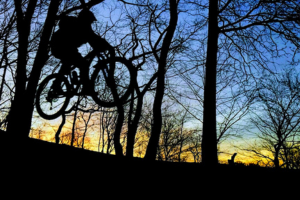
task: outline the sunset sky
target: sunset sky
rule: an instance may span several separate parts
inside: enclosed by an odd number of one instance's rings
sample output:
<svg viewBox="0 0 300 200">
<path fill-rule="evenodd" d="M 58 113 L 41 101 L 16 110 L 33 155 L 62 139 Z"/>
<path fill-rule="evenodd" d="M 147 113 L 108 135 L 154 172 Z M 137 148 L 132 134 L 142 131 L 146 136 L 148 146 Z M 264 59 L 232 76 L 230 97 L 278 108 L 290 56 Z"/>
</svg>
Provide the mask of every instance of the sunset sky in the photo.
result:
<svg viewBox="0 0 300 200">
<path fill-rule="evenodd" d="M 66 114 L 66 121 L 60 133 L 60 139 L 62 144 L 71 144 L 71 133 L 75 133 L 74 145 L 80 149 L 84 138 L 84 149 L 114 154 L 114 138 L 118 138 L 118 134 L 114 134 L 117 126 L 117 116 L 123 116 L 120 144 L 125 153 L 128 127 L 135 122 L 134 117 L 139 115 L 138 103 L 141 98 L 142 106 L 136 132 L 135 156 L 143 158 L 151 136 L 161 131 L 150 132 L 159 126 L 152 125 L 161 119 L 162 125 L 158 151 L 158 159 L 177 161 L 200 162 L 202 135 L 217 131 L 217 138 L 210 139 L 211 144 L 218 144 L 219 161 L 226 164 L 233 154 L 237 153 L 235 160 L 245 163 L 265 162 L 272 165 L 277 150 L 281 162 L 289 156 L 298 156 L 291 150 L 300 151 L 300 128 L 300 60 L 299 43 L 300 39 L 299 0 L 268 2 L 256 0 L 250 1 L 220 0 L 215 10 L 215 15 L 210 16 L 208 10 L 213 12 L 212 1 L 204 0 L 180 0 L 178 5 L 172 1 L 138 1 L 128 0 L 129 4 L 116 0 L 102 2 L 90 9 L 97 19 L 91 26 L 89 38 L 77 38 L 70 43 L 57 49 L 66 49 L 81 40 L 87 42 L 76 50 L 64 51 L 60 56 L 73 55 L 68 52 L 79 52 L 83 56 L 98 48 L 98 56 L 92 57 L 88 76 L 93 82 L 92 86 L 95 93 L 80 94 L 81 90 L 70 89 L 69 93 L 73 95 L 65 110 L 73 108 L 72 112 Z M 22 17 L 30 12 L 22 12 L 30 5 L 26 1 L 16 12 L 14 1 L 0 1 L 0 79 L 1 83 L 0 110 L 0 128 L 5 131 L 10 129 L 15 131 L 17 126 L 27 127 L 30 137 L 55 143 L 55 135 L 63 120 L 63 116 L 50 120 L 43 119 L 39 108 L 57 112 L 51 106 L 61 102 L 60 94 L 55 94 L 51 83 L 43 88 L 41 83 L 47 83 L 47 77 L 53 77 L 70 82 L 71 87 L 76 86 L 73 75 L 58 75 L 61 66 L 67 66 L 72 59 L 61 65 L 63 59 L 53 53 L 55 49 L 51 42 L 55 41 L 55 35 L 63 29 L 57 16 L 69 9 L 74 10 L 67 14 L 77 20 L 82 9 L 80 1 L 64 1 L 57 5 L 55 13 L 48 13 L 49 5 L 43 1 L 33 7 L 33 17 Z M 111 61 L 110 56 L 115 55 L 116 64 L 114 75 L 109 74 Z M 77 26 L 88 27 L 81 18 L 73 29 L 81 33 Z M 68 33 L 66 37 L 59 42 L 63 43 L 78 35 Z M 77 63 L 86 63 L 87 59 L 73 64 L 76 72 L 81 75 Z M 121 97 L 114 98 L 112 85 L 116 85 L 115 92 Z M 21 34 L 25 29 L 21 24 L 28 25 L 28 34 Z M 115 106 L 118 98 L 122 99 L 122 107 Z M 102 102 L 111 99 L 110 108 Z M 128 92 L 123 100 L 120 90 Z M 204 120 L 206 116 L 213 116 L 213 120 Z M 52 21 L 49 26 L 44 26 L 48 19 Z M 217 29 L 209 32 L 209 25 Z M 175 23 L 174 33 L 169 32 Z M 22 47 L 22 35 L 26 36 Z M 30 130 L 30 118 L 33 112 L 32 122 Z M 30 19 L 29 24 L 25 23 L 24 19 Z M 155 112 L 163 115 L 154 117 Z M 14 119 L 7 117 L 10 112 Z M 172 5 L 177 8 L 174 12 Z M 216 43 L 209 43 L 210 39 Z"/>
</svg>

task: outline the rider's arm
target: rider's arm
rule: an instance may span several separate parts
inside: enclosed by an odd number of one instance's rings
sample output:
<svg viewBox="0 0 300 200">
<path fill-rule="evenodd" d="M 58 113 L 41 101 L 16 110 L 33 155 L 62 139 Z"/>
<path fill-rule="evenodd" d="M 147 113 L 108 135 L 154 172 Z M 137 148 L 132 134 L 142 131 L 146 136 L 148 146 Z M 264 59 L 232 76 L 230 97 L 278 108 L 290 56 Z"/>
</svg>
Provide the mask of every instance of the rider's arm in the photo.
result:
<svg viewBox="0 0 300 200">
<path fill-rule="evenodd" d="M 92 48 L 96 50 L 96 51 L 103 52 L 107 50 L 112 51 L 114 51 L 114 49 L 106 40 L 102 38 L 99 35 L 95 34 L 92 30 L 90 33 L 89 31 L 88 37 L 89 43 L 92 47 Z"/>
</svg>

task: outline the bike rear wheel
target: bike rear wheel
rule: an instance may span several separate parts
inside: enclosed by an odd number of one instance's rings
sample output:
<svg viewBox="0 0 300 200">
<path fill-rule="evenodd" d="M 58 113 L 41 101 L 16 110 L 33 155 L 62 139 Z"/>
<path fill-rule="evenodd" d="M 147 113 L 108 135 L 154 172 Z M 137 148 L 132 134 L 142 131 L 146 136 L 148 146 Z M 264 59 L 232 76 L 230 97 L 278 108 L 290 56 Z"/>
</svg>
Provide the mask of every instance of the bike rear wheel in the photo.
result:
<svg viewBox="0 0 300 200">
<path fill-rule="evenodd" d="M 59 74 L 52 74 L 45 78 L 41 83 L 37 91 L 36 100 L 36 108 L 39 115 L 45 119 L 50 120 L 54 119 L 60 116 L 66 109 L 70 100 L 70 93 L 71 87 L 66 77 L 63 76 Z M 54 81 L 57 81 L 60 85 L 61 91 L 57 91 L 53 90 L 52 86 Z"/>
<path fill-rule="evenodd" d="M 112 79 L 112 73 L 113 75 L 113 79 L 115 83 L 120 103 L 125 103 L 129 96 L 132 92 L 134 88 L 134 79 L 136 76 L 134 67 L 131 62 L 121 57 L 115 57 L 114 61 L 115 63 L 115 69 L 108 72 L 110 70 L 105 70 L 105 67 L 109 65 L 110 61 L 108 60 L 102 60 L 100 65 L 96 67 L 95 66 L 95 70 L 92 75 L 91 80 L 95 92 L 92 96 L 93 100 L 99 105 L 105 107 L 114 107 L 119 103 L 114 100 L 111 89 L 108 82 Z"/>
</svg>

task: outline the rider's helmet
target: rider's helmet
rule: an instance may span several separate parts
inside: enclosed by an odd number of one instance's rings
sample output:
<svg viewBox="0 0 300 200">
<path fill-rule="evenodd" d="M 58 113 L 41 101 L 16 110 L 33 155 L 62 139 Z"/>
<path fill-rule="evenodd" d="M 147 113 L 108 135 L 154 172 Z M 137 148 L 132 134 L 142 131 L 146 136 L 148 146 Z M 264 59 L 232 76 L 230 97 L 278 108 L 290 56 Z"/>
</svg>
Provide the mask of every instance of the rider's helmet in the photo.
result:
<svg viewBox="0 0 300 200">
<path fill-rule="evenodd" d="M 87 23 L 91 23 L 95 21 L 96 21 L 96 19 L 93 13 L 87 9 L 84 9 L 79 13 L 78 18 Z"/>
</svg>

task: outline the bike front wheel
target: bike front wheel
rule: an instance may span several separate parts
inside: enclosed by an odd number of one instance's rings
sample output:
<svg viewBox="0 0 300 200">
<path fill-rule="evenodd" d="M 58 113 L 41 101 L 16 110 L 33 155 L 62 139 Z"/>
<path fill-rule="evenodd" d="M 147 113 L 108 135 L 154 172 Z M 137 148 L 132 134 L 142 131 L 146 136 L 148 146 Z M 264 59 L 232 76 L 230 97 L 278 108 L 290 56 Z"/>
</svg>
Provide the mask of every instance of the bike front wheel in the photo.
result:
<svg viewBox="0 0 300 200">
<path fill-rule="evenodd" d="M 109 60 L 102 60 L 100 64 L 96 67 L 92 75 L 91 79 L 95 93 L 92 96 L 93 100 L 99 105 L 105 107 L 114 107 L 119 103 L 114 100 L 111 87 L 109 83 L 112 80 L 114 80 L 116 88 L 119 98 L 119 102 L 125 103 L 128 98 L 132 92 L 134 88 L 135 69 L 131 62 L 121 57 L 114 57 L 115 66 L 115 70 L 107 70 L 110 62 Z M 113 78 L 111 77 L 113 73 Z"/>
<path fill-rule="evenodd" d="M 63 76 L 58 74 L 52 74 L 45 78 L 41 83 L 37 91 L 36 100 L 36 108 L 39 115 L 45 119 L 50 120 L 54 119 L 60 116 L 66 109 L 70 100 L 70 93 L 71 87 L 66 77 Z M 55 80 L 59 88 L 53 88 L 53 83 Z"/>
</svg>

